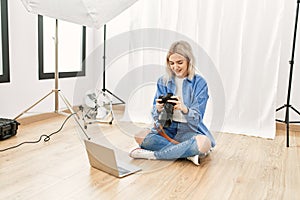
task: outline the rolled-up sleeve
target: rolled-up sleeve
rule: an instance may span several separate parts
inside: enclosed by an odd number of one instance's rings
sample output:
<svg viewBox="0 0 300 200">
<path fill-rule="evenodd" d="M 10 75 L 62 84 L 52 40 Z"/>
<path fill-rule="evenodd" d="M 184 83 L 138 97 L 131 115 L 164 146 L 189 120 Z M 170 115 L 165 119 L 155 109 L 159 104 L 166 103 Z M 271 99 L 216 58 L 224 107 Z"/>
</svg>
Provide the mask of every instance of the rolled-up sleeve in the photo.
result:
<svg viewBox="0 0 300 200">
<path fill-rule="evenodd" d="M 156 88 L 156 92 L 153 100 L 153 105 L 151 113 L 154 120 L 156 121 L 158 118 L 159 113 L 156 108 L 156 99 L 158 99 L 160 95 L 165 95 L 167 90 L 166 86 L 163 83 L 163 79 L 164 78 L 160 77 L 157 82 Z"/>
</svg>

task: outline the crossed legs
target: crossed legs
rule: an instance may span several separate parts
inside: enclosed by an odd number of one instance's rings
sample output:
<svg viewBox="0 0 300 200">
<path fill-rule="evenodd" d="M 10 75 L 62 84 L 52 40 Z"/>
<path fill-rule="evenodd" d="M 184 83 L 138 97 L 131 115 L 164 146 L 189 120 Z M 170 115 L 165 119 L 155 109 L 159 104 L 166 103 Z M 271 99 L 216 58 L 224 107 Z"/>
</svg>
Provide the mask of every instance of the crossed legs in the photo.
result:
<svg viewBox="0 0 300 200">
<path fill-rule="evenodd" d="M 163 137 L 156 133 L 151 132 L 151 130 L 145 130 L 138 133 L 135 137 L 136 141 L 142 149 L 149 150 L 150 159 L 169 159 L 186 158 L 198 155 L 204 156 L 210 151 L 211 147 L 211 143 L 209 139 L 205 135 L 190 133 L 184 133 L 181 135 L 175 135 L 174 139 L 180 143 L 178 144 L 173 144 Z"/>
</svg>

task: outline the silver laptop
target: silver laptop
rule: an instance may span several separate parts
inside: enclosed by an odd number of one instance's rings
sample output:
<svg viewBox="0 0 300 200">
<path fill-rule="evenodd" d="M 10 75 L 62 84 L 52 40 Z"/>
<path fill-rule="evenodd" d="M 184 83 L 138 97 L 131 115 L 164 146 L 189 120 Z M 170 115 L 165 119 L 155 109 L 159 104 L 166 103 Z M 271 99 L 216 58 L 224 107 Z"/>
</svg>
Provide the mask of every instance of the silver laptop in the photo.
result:
<svg viewBox="0 0 300 200">
<path fill-rule="evenodd" d="M 119 161 L 117 163 L 116 156 L 114 150 L 105 146 L 92 142 L 93 141 L 84 140 L 85 145 L 89 160 L 90 165 L 95 168 L 115 176 L 119 178 L 132 174 L 141 170 L 142 169 L 134 165 Z"/>
</svg>

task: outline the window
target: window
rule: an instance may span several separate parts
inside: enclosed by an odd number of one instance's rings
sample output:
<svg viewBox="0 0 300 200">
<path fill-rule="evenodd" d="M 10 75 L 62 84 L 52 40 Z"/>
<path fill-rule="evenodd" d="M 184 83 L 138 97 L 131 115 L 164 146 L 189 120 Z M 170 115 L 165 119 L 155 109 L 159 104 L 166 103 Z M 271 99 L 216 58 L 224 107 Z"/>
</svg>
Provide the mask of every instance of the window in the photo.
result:
<svg viewBox="0 0 300 200">
<path fill-rule="evenodd" d="M 1 5 L 1 23 L 0 30 L 1 34 L 0 43 L 0 83 L 6 82 L 10 82 L 9 65 L 9 50 L 8 31 L 8 17 L 7 0 L 1 0 L 0 7 Z"/>
<path fill-rule="evenodd" d="M 86 47 L 86 28 L 79 25 L 63 21 L 59 21 L 58 24 L 58 65 L 59 77 L 62 78 L 82 76 L 85 76 L 85 69 Z M 38 49 L 39 71 L 39 79 L 49 79 L 54 78 L 55 64 L 55 40 L 56 20 L 51 18 L 45 17 L 38 15 Z"/>
</svg>

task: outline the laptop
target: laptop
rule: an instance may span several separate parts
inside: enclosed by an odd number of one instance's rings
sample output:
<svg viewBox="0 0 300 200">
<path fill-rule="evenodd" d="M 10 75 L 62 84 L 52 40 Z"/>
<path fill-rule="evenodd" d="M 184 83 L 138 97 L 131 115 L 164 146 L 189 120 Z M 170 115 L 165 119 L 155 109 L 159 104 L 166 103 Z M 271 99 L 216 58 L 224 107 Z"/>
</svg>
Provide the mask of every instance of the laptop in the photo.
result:
<svg viewBox="0 0 300 200">
<path fill-rule="evenodd" d="M 95 168 L 110 174 L 116 177 L 121 178 L 139 171 L 142 169 L 132 164 L 131 164 L 119 161 L 117 163 L 116 156 L 114 150 L 110 148 L 93 142 L 88 140 L 84 140 L 85 145 L 90 165 Z"/>
</svg>

